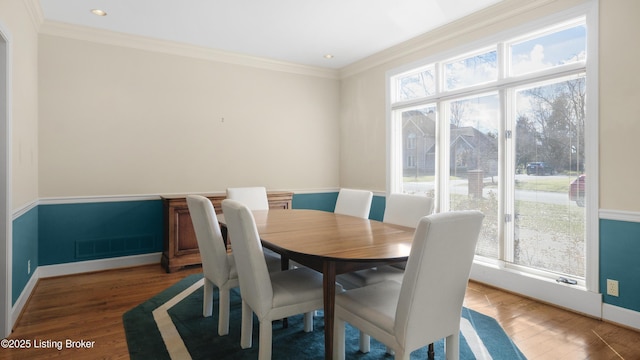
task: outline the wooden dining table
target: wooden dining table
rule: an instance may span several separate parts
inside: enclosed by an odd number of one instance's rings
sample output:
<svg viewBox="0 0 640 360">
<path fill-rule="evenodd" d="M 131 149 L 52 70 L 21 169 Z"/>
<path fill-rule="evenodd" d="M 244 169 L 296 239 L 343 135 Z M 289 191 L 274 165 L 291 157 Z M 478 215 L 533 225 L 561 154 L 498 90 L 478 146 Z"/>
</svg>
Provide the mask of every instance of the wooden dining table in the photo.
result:
<svg viewBox="0 0 640 360">
<path fill-rule="evenodd" d="M 258 232 L 264 247 L 279 253 L 282 258 L 283 269 L 288 269 L 289 259 L 323 273 L 324 321 L 325 359 L 331 359 L 333 355 L 333 335 L 336 287 L 336 275 L 353 271 L 399 262 L 406 261 L 409 255 L 415 229 L 356 217 L 315 210 L 293 209 L 288 210 L 272 209 L 253 212 Z M 224 215 L 220 214 L 218 219 L 222 227 L 226 230 Z"/>
</svg>

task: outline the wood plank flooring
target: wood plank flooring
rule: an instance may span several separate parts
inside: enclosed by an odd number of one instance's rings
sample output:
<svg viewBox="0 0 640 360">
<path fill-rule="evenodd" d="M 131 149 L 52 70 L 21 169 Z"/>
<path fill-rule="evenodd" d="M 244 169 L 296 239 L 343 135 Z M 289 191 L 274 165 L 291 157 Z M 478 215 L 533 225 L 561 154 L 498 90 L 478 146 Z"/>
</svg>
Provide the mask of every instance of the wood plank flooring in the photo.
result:
<svg viewBox="0 0 640 360">
<path fill-rule="evenodd" d="M 9 339 L 32 340 L 32 349 L 0 349 L 0 359 L 45 359 L 56 358 L 93 359 L 129 359 L 122 321 L 122 314 L 190 274 L 202 272 L 200 267 L 194 267 L 168 274 L 158 265 L 145 266 L 54 278 L 40 279 L 25 309 Z M 529 360 L 548 359 L 587 359 L 591 360 L 620 359 L 634 360 L 640 358 L 640 332 L 587 317 L 471 281 L 466 293 L 465 306 L 497 319 L 524 354 Z M 50 340 L 63 341 L 67 339 L 74 341 L 86 340 L 95 342 L 90 349 L 63 349 L 47 348 L 33 349 L 33 342 Z"/>
</svg>

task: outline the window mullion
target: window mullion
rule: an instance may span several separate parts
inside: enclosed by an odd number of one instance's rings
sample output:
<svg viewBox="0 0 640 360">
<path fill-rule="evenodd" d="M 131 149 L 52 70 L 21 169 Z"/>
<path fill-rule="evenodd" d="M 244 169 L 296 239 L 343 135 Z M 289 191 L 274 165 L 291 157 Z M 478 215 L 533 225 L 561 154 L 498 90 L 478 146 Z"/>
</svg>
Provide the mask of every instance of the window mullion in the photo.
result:
<svg viewBox="0 0 640 360">
<path fill-rule="evenodd" d="M 450 198 L 449 190 L 450 162 L 450 153 L 448 150 L 450 147 L 450 129 L 448 116 L 444 101 L 437 104 L 437 130 L 438 138 L 436 142 L 436 148 L 437 160 L 436 167 L 437 169 L 436 186 L 439 191 L 437 192 L 439 197 L 438 200 L 439 205 L 436 211 L 442 212 L 450 210 L 449 198 Z"/>
<path fill-rule="evenodd" d="M 510 263 L 514 263 L 515 245 L 515 227 L 518 220 L 515 211 L 515 151 L 516 131 L 515 126 L 514 93 L 513 89 L 500 90 L 502 125 L 504 129 L 503 136 L 501 158 L 502 171 L 501 182 L 503 186 L 501 199 L 499 205 L 502 209 L 500 213 L 504 216 L 505 220 L 502 223 L 502 227 L 500 234 L 502 235 L 500 259 Z M 510 132 L 510 136 L 506 135 Z"/>
</svg>

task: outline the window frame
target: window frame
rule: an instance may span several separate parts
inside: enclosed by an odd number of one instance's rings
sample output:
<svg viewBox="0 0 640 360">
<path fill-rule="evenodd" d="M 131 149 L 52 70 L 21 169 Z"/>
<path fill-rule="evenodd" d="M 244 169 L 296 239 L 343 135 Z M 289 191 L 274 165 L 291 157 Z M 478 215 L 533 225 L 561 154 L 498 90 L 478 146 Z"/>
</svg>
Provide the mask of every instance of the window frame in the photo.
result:
<svg viewBox="0 0 640 360">
<path fill-rule="evenodd" d="M 514 95 L 509 90 L 536 80 L 557 78 L 583 72 L 587 73 L 587 99 L 598 99 L 597 46 L 598 23 L 597 0 L 593 0 L 581 5 L 499 33 L 493 36 L 458 47 L 388 71 L 386 75 L 387 147 L 387 195 L 396 192 L 402 187 L 402 177 L 396 176 L 403 171 L 394 160 L 398 158 L 397 143 L 403 139 L 392 133 L 394 110 L 438 104 L 438 118 L 443 115 L 442 103 L 447 100 L 497 90 L 503 98 L 508 99 L 501 109 L 501 134 L 515 130 L 510 122 L 504 120 L 514 102 L 509 99 Z M 587 61 L 580 61 L 517 76 L 509 76 L 510 45 L 543 35 L 551 30 L 555 31 L 572 26 L 580 19 L 584 19 L 587 33 Z M 586 105 L 585 132 L 585 164 L 590 174 L 590 182 L 585 193 L 585 280 L 578 287 L 593 293 L 599 293 L 599 239 L 598 196 L 598 101 L 588 101 Z M 497 81 L 444 92 L 441 65 L 485 51 L 497 45 L 498 76 Z M 393 102 L 394 98 L 398 93 L 394 77 L 432 67 L 435 69 L 436 93 L 422 98 Z M 499 157 L 501 162 L 499 173 L 500 184 L 499 195 L 504 198 L 508 192 L 513 194 L 513 185 L 505 181 L 505 172 L 514 171 L 513 153 L 504 149 L 504 141 L 500 141 Z M 551 278 L 542 271 L 528 269 L 500 260 L 476 257 L 475 265 L 483 265 L 516 273 L 526 272 L 528 276 L 541 277 L 547 282 Z M 447 209 L 447 199 L 439 194 L 448 194 L 447 183 L 441 174 L 435 178 L 436 197 L 435 212 Z M 446 148 L 448 141 L 448 129 L 442 127 L 438 119 L 436 132 L 438 137 L 437 147 Z M 447 158 L 443 151 L 437 151 L 436 168 L 445 170 Z M 505 201 L 500 201 L 499 214 L 514 213 L 512 209 L 504 208 Z M 505 241 L 501 238 L 500 259 L 504 259 L 504 254 L 514 249 L 504 249 Z M 513 222 L 502 225 L 504 231 L 513 231 Z"/>
</svg>

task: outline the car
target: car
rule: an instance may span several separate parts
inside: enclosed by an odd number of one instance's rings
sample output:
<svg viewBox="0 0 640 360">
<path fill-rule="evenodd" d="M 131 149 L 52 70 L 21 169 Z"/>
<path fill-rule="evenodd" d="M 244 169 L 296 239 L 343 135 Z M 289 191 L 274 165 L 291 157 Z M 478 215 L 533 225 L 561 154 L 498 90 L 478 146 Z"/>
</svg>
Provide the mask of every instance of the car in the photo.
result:
<svg viewBox="0 0 640 360">
<path fill-rule="evenodd" d="M 586 175 L 582 174 L 572 181 L 570 185 L 569 192 L 569 198 L 571 201 L 575 201 L 578 206 L 584 207 L 585 201 L 585 189 Z"/>
<path fill-rule="evenodd" d="M 526 171 L 527 175 L 552 175 L 554 172 L 553 168 L 548 165 L 544 162 L 529 162 L 526 167 Z"/>
</svg>

